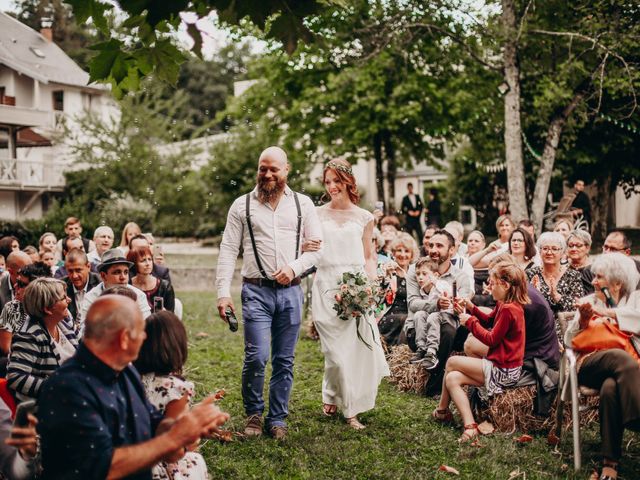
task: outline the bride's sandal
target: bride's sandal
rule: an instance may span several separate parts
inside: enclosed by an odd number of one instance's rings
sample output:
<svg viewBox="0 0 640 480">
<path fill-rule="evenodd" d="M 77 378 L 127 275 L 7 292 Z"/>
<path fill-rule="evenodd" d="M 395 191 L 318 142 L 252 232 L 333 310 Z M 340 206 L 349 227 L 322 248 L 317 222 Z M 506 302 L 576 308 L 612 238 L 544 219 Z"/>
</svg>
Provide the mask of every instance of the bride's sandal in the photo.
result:
<svg viewBox="0 0 640 480">
<path fill-rule="evenodd" d="M 443 409 L 445 410 L 440 410 L 436 408 L 433 412 L 432 414 L 432 418 L 438 422 L 443 423 L 452 423 L 454 419 L 452 413 L 449 408 Z"/>
<path fill-rule="evenodd" d="M 458 441 L 460 443 L 466 443 L 473 440 L 477 438 L 480 434 L 477 423 L 472 423 L 464 426 L 464 430 L 461 436 Z"/>
<path fill-rule="evenodd" d="M 328 417 L 335 415 L 337 411 L 337 405 L 331 404 L 325 404 L 327 403 L 323 404 L 323 414 L 326 416 L 330 416 Z"/>
<path fill-rule="evenodd" d="M 366 428 L 366 426 L 359 422 L 359 420 L 355 416 L 353 417 L 345 418 L 347 425 L 355 430 L 362 430 Z"/>
</svg>

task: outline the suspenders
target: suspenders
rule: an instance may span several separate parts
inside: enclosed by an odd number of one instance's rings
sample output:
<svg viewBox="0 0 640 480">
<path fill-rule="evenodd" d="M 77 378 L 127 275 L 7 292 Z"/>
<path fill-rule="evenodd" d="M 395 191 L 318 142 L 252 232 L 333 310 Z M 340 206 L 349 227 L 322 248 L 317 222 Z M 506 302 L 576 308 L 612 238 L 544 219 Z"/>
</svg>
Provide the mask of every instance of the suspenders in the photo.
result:
<svg viewBox="0 0 640 480">
<path fill-rule="evenodd" d="M 256 245 L 250 212 L 250 197 L 251 193 L 246 193 L 245 212 L 246 220 L 255 259 L 259 270 L 263 278 L 268 278 L 260 259 Z M 297 221 L 296 244 L 296 249 L 295 260 L 299 256 L 302 215 L 299 199 L 297 193 L 293 191 L 293 194 L 297 212 Z"/>
</svg>

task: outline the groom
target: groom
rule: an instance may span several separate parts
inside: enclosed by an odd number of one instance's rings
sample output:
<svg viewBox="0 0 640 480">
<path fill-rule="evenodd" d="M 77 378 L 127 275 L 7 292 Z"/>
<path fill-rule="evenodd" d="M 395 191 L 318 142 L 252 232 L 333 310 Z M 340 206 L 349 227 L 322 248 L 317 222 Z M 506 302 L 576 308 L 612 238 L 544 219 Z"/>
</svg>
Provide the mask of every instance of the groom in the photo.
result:
<svg viewBox="0 0 640 480">
<path fill-rule="evenodd" d="M 259 157 L 256 189 L 236 199 L 229 210 L 220 250 L 217 269 L 218 312 L 223 320 L 228 320 L 225 311 L 228 307 L 235 312 L 230 290 L 236 260 L 241 247 L 244 253 L 242 271 L 243 282 L 241 296 L 244 327 L 245 356 L 242 374 L 242 396 L 247 419 L 244 433 L 248 436 L 262 435 L 264 403 L 263 396 L 264 374 L 271 347 L 272 374 L 269 389 L 269 409 L 266 418 L 266 429 L 273 438 L 283 440 L 287 433 L 285 420 L 288 414 L 288 401 L 292 389 L 294 353 L 301 321 L 303 297 L 299 275 L 313 266 L 321 255 L 321 251 L 300 253 L 302 240 L 322 240 L 321 226 L 312 202 L 308 197 L 292 191 L 287 185 L 289 166 L 286 153 L 279 147 L 272 146 L 264 150 Z"/>
</svg>

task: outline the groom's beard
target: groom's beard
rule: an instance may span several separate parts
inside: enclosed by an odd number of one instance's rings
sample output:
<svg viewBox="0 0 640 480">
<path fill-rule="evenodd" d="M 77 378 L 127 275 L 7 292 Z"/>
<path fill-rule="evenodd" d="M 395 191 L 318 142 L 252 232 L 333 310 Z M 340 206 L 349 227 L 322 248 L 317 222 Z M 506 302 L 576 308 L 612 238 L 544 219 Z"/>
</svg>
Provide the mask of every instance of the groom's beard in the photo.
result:
<svg viewBox="0 0 640 480">
<path fill-rule="evenodd" d="M 263 204 L 269 202 L 283 192 L 286 186 L 287 177 L 268 180 L 263 177 L 258 177 L 257 182 L 258 193 L 258 197 Z"/>
</svg>

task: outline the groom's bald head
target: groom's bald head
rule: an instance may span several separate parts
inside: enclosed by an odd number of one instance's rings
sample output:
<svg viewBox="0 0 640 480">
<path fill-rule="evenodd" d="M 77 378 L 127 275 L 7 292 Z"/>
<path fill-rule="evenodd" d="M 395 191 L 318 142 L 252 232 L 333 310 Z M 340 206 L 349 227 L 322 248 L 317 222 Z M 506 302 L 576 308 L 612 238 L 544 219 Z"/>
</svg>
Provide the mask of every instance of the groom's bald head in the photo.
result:
<svg viewBox="0 0 640 480">
<path fill-rule="evenodd" d="M 287 156 L 283 149 L 276 146 L 272 146 L 267 148 L 261 153 L 258 166 L 257 183 L 258 191 L 261 201 L 268 201 L 274 198 L 283 192 L 286 186 L 289 167 Z"/>
<path fill-rule="evenodd" d="M 259 165 L 265 161 L 276 163 L 282 168 L 286 168 L 288 161 L 287 155 L 285 151 L 281 148 L 276 146 L 270 146 L 264 150 L 260 155 L 259 160 Z"/>
</svg>

